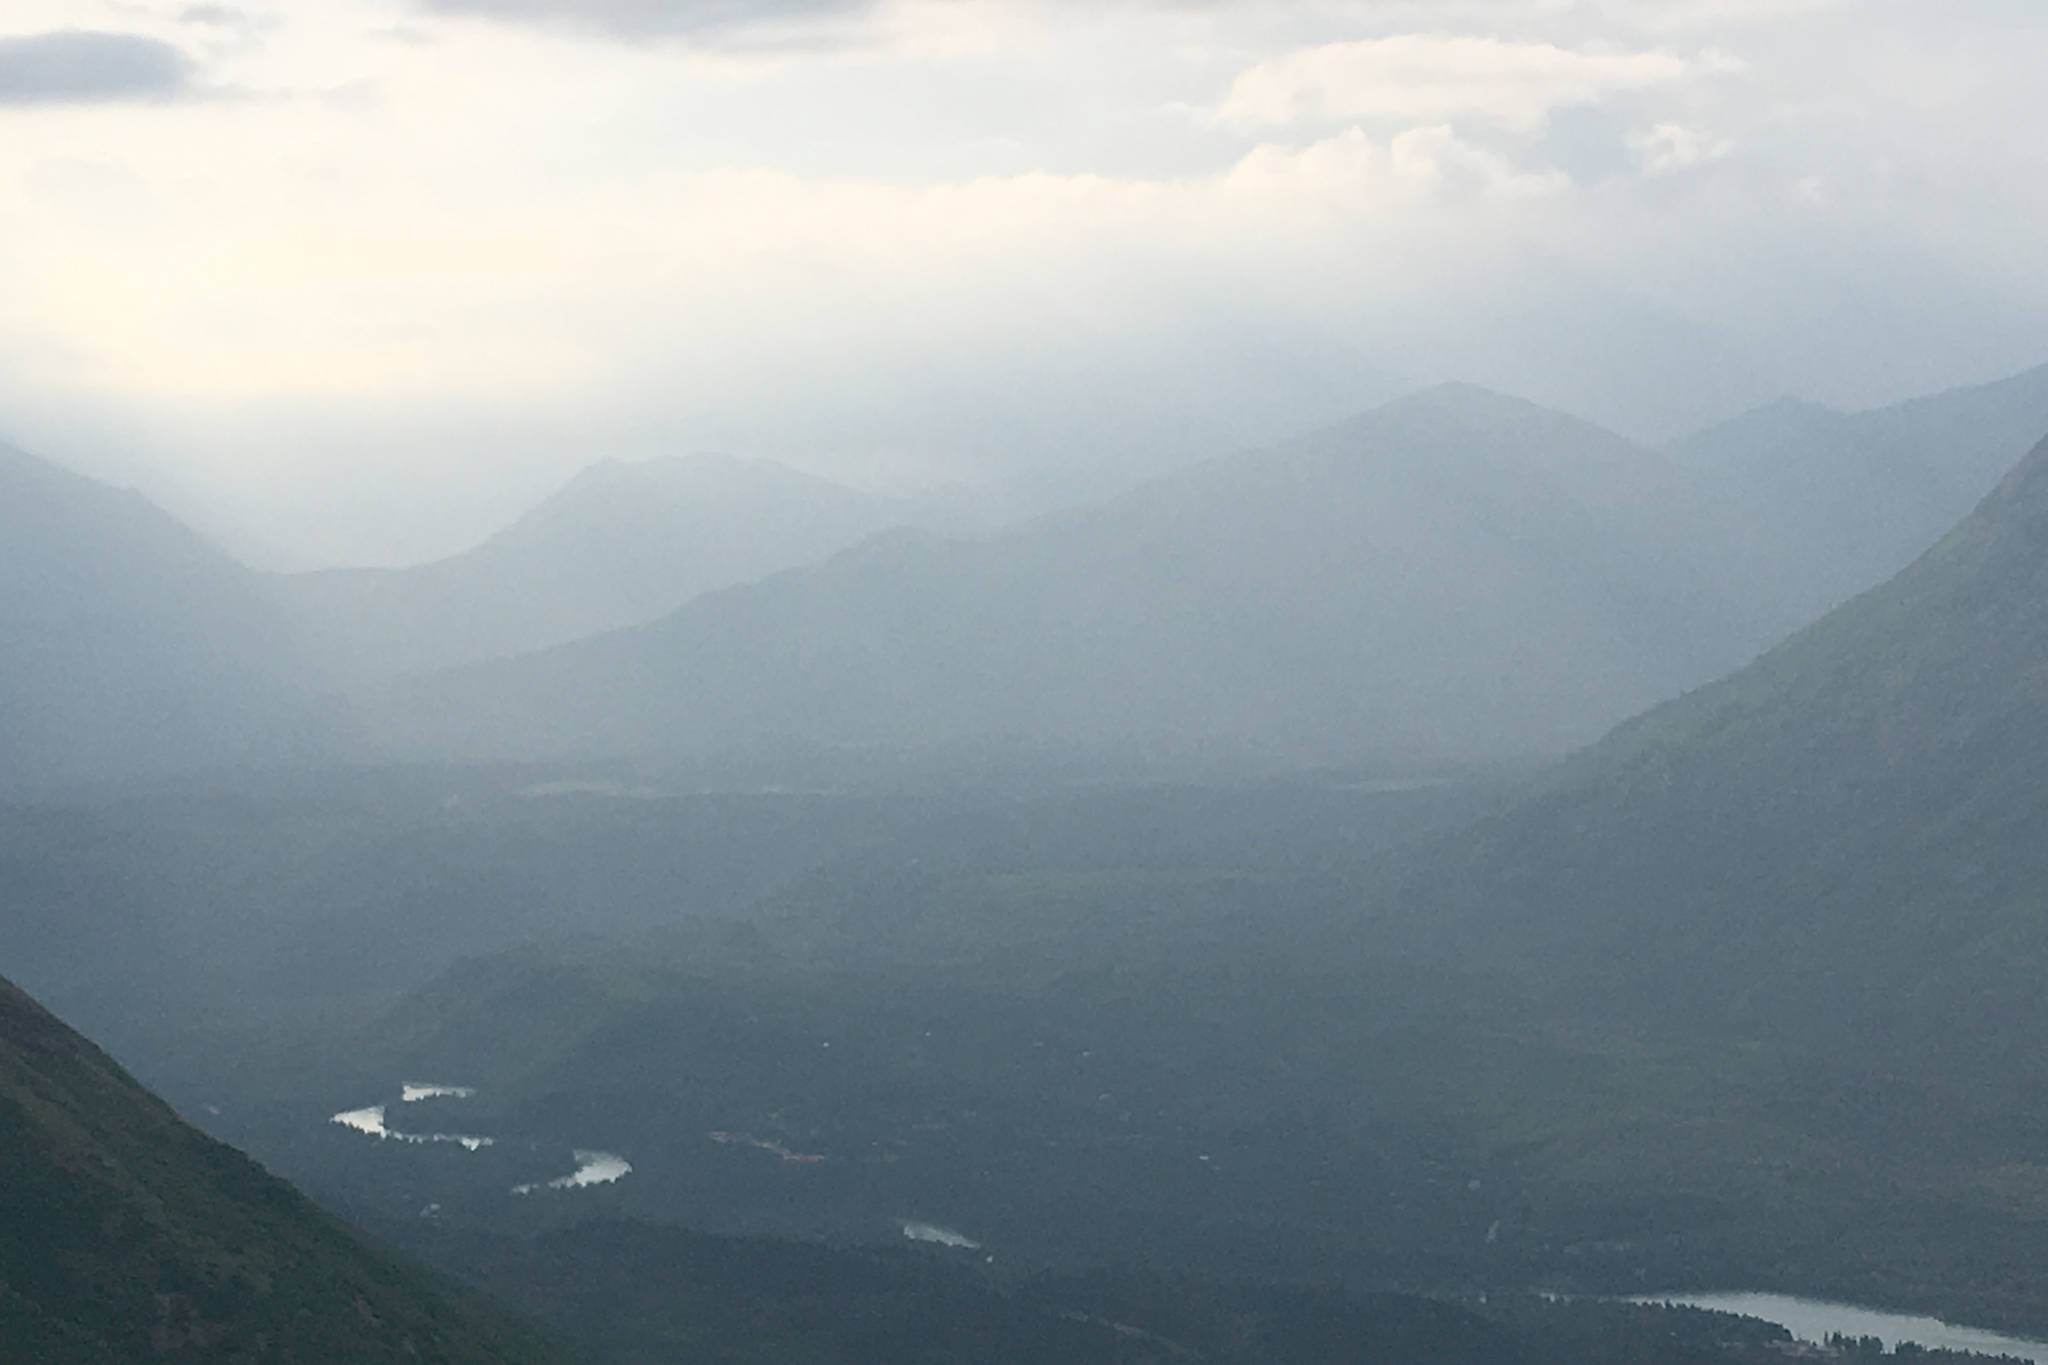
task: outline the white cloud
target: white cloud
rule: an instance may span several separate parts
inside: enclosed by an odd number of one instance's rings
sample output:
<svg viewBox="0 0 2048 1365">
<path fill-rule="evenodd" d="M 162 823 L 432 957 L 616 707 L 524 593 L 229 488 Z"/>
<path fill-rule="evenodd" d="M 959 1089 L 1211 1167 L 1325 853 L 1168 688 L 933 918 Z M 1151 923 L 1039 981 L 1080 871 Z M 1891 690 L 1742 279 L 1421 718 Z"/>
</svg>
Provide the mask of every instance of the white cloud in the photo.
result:
<svg viewBox="0 0 2048 1365">
<path fill-rule="evenodd" d="M 1597 102 L 1605 96 L 1675 82 L 1694 69 L 1682 58 L 1659 52 L 1575 52 L 1547 43 L 1518 43 L 1483 37 L 1410 34 L 1378 39 L 1325 44 L 1263 61 L 1239 74 L 1218 111 L 1224 122 L 1243 127 L 1274 127 L 1319 120 L 1385 119 L 1414 123 L 1470 119 L 1523 130 L 1537 126 L 1554 109 Z"/>
<path fill-rule="evenodd" d="M 1651 33 L 1777 24 L 1815 14 L 1850 7 L 1860 0 L 1609 0 L 1591 7 Z"/>
<path fill-rule="evenodd" d="M 1725 158 L 1734 151 L 1733 141 L 1676 123 L 1659 123 L 1651 128 L 1630 135 L 1627 143 L 1645 170 L 1652 174 L 1669 174 Z"/>
<path fill-rule="evenodd" d="M 408 0 L 233 0 L 278 21 L 252 43 L 213 41 L 226 27 L 179 22 L 194 0 L 120 0 L 121 27 L 189 52 L 197 84 L 238 98 L 0 107 L 0 429 L 62 431 L 63 411 L 132 414 L 110 450 L 140 459 L 169 430 L 175 460 L 220 488 L 271 478 L 281 537 L 358 535 L 310 489 L 364 488 L 398 506 L 443 469 L 451 503 L 527 449 L 536 487 L 620 441 L 641 452 L 711 443 L 831 468 L 854 449 L 961 471 L 984 465 L 1274 433 L 1341 411 L 1346 373 L 1371 368 L 1492 383 L 1661 430 L 1788 388 L 1847 403 L 2026 364 L 2048 332 L 2047 150 L 2004 131 L 2048 118 L 2037 67 L 2048 20 L 2034 0 L 1562 0 L 896 0 L 809 8 L 810 39 L 740 52 L 684 34 L 633 43 L 561 26 L 452 17 Z M 5 0 L 7 28 L 32 35 L 76 23 L 83 0 Z M 1328 407 L 1304 404 L 1320 365 Z M 1229 419 L 1262 400 L 1265 426 Z M 1896 324 L 1839 326 L 1877 310 Z"/>
<path fill-rule="evenodd" d="M 1440 125 L 1406 130 L 1381 144 L 1356 128 L 1297 150 L 1268 144 L 1251 152 L 1223 178 L 1219 186 L 1228 196 L 1269 213 L 1282 204 L 1313 204 L 1328 211 L 1364 214 L 1425 200 L 1452 198 L 1523 199 L 1561 193 L 1569 182 L 1559 174 L 1524 171 L 1505 159 L 1459 139 L 1451 128 Z"/>
<path fill-rule="evenodd" d="M 1563 191 L 1561 177 L 1524 171 L 1439 126 L 1377 139 L 1355 129 L 1302 147 L 1258 146 L 1221 173 L 1177 179 L 1035 173 L 915 186 L 760 169 L 659 172 L 550 203 L 471 182 L 438 191 L 418 182 L 403 220 L 334 166 L 294 169 L 286 152 L 259 187 L 178 165 L 74 173 L 53 162 L 25 168 L 23 211 L 1 223 L 35 271 L 10 272 L 16 318 L 64 339 L 45 378 L 212 402 L 295 394 L 484 397 L 507 387 L 576 402 L 684 347 L 707 366 L 829 336 L 838 344 L 932 326 L 935 316 L 961 310 L 970 319 L 1030 308 L 1045 275 L 1088 274 L 1084 261 L 1244 263 L 1290 243 L 1426 232 L 1433 216 L 1467 202 L 1525 200 Z M 113 183 L 153 229 L 133 236 L 103 210 Z"/>
</svg>

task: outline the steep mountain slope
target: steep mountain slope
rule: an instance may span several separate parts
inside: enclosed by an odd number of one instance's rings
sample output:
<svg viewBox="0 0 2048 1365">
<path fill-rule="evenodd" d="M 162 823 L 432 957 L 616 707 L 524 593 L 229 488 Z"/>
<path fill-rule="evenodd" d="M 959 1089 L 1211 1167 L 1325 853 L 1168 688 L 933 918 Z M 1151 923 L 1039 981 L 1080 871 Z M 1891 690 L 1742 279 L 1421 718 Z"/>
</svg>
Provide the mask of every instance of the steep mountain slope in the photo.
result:
<svg viewBox="0 0 2048 1365">
<path fill-rule="evenodd" d="M 322 753 L 334 735 L 311 695 L 293 638 L 260 580 L 136 494 L 108 487 L 0 445 L 0 745 L 0 780 L 12 784 L 153 774 L 188 767 L 270 762 Z"/>
<path fill-rule="evenodd" d="M 628 464 L 610 460 L 589 468 L 523 518 L 473 550 L 437 563 L 399 570 L 335 570 L 282 577 L 277 585 L 304 630 L 340 677 L 371 677 L 442 668 L 541 649 L 659 617 L 698 595 L 817 560 L 902 520 L 903 510 L 891 501 L 765 462 L 701 455 Z"/>
<path fill-rule="evenodd" d="M 1551 984 L 1563 1000 L 1632 999 L 1672 1018 L 1759 1029 L 1927 1064 L 1952 1077 L 1978 1068 L 2011 1084 L 2045 1074 L 2038 1040 L 2048 1024 L 2048 785 L 2040 778 L 2048 763 L 2048 442 L 2041 444 L 1960 525 L 1897 578 L 1847 604 L 1743 671 L 1633 721 L 1572 763 L 1549 791 L 1462 842 L 1455 879 L 1426 873 L 1412 890 L 1410 931 L 1467 961 L 1484 960 Z"/>
<path fill-rule="evenodd" d="M 1962 518 L 2048 428 L 2048 365 L 1996 383 L 1960 389 L 1884 408 L 1850 414 L 1787 399 L 1678 442 L 1671 454 L 1698 478 L 1701 503 L 1725 520 L 1730 534 L 1756 568 L 1755 587 L 1789 632 L 1902 569 Z"/>
<path fill-rule="evenodd" d="M 685 752 L 768 743 L 893 747 L 985 743 L 1326 758 L 1357 755 L 1410 760 L 1552 751 L 1589 739 L 1624 714 L 1744 660 L 1769 638 L 1747 620 L 1676 473 L 1655 456 L 1577 420 L 1478 390 L 1453 387 L 1414 396 L 1288 448 L 1206 464 L 1085 512 L 1055 516 L 985 542 L 952 542 L 910 533 L 877 539 L 817 567 L 702 599 L 654 624 L 533 657 L 447 675 L 391 697 L 391 738 L 398 747 L 474 755 Z"/>
<path fill-rule="evenodd" d="M 343 1226 L 245 1158 L 188 1127 L 101 1053 L 12 986 L 0 980 L 0 1359 L 58 1365 L 127 1361 L 543 1362 L 560 1358 L 528 1332 L 470 1297 L 360 1243 Z"/>
</svg>

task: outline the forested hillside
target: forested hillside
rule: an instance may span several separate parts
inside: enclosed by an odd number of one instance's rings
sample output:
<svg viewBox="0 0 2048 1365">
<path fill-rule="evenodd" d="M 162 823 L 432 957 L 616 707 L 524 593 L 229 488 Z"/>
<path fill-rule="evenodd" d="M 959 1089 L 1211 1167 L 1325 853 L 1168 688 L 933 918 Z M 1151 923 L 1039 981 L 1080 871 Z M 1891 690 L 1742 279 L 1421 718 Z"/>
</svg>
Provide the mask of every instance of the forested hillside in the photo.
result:
<svg viewBox="0 0 2048 1365">
<path fill-rule="evenodd" d="M 44 1365 L 114 1365 L 118 1362 L 444 1362 L 448 1365 L 538 1365 L 570 1359 L 502 1310 L 364 1243 L 342 1223 L 240 1154 L 191 1129 L 105 1056 L 8 983 L 0 982 L 0 1358 Z"/>
</svg>

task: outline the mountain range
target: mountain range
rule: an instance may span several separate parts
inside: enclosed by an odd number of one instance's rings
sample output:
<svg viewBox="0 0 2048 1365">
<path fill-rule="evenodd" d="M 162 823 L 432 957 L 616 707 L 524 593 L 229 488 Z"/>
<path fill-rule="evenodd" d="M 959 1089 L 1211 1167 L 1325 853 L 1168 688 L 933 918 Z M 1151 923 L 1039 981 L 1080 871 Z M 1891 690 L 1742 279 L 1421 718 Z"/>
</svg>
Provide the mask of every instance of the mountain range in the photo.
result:
<svg viewBox="0 0 2048 1365">
<path fill-rule="evenodd" d="M 340 569 L 278 576 L 273 583 L 286 610 L 330 676 L 350 684 L 536 651 L 663 616 L 697 596 L 817 560 L 905 520 L 908 510 L 894 501 L 764 461 L 700 455 L 592 465 L 511 525 L 467 552 L 436 562 L 403 569 Z"/>
<path fill-rule="evenodd" d="M 329 758 L 339 748 L 339 723 L 307 685 L 307 665 L 294 633 L 260 579 L 138 495 L 87 479 L 0 445 L 0 694 L 0 780 L 10 785 L 168 774 L 191 769 Z"/>
<path fill-rule="evenodd" d="M 1206 795 L 1133 788 L 1102 799 L 691 798 L 619 782 L 536 782 L 439 768 L 279 779 L 266 793 L 4 811 L 9 940 L 76 1000 L 234 1096 L 235 1122 L 410 1228 L 424 1188 L 478 1228 L 574 1212 L 507 1198 L 506 1164 L 589 1141 L 633 1156 L 634 1180 L 581 1197 L 756 1230 L 867 1236 L 902 1212 L 956 1219 L 1007 1257 L 1114 1255 L 1268 1274 L 1372 1273 L 1383 1282 L 1619 1290 L 1759 1272 L 1798 1290 L 1946 1304 L 2037 1326 L 2048 1170 L 2037 1155 L 2048 942 L 2048 442 L 2040 441 L 1945 535 L 1907 507 L 1956 496 L 2032 416 L 2037 377 L 1862 418 L 1780 405 L 1666 457 L 1536 406 L 1460 387 L 1432 390 L 1279 449 L 1200 465 L 1110 501 L 973 541 L 900 530 L 600 636 L 420 677 L 383 663 L 343 682 L 391 757 L 662 757 L 785 741 L 866 753 L 941 743 L 1210 750 L 1282 764 L 1438 761 L 1562 749 L 1641 712 L 1502 801 L 1349 780 Z M 518 1324 L 369 1248 L 236 1154 L 207 1141 L 11 986 L 0 989 L 0 1349 L 40 1361 L 257 1357 L 289 1336 L 297 1359 L 545 1359 Z M 0 463 L 0 625 L 10 660 L 0 734 L 18 774 L 76 777 L 360 755 L 326 705 L 308 616 L 140 500 L 10 453 Z M 449 1255 L 502 1286 L 549 1285 L 561 1266 L 609 1265 L 620 1287 L 555 1293 L 562 1321 L 677 1350 L 674 1263 L 606 1260 L 619 1240 L 730 1267 L 813 1262 L 653 1233 L 606 1232 Z M 323 1118 L 372 1075 L 460 1075 L 506 1143 L 430 1169 Z M 1131 1299 L 1079 1322 L 993 1273 L 940 1286 L 963 1332 L 990 1295 L 1115 1359 Z M 836 1264 L 856 1282 L 831 1327 L 919 1299 L 920 1263 Z M 605 537 L 615 502 L 540 516 L 531 564 Z M 1499 1341 L 1492 1319 L 1384 1306 L 1439 1340 Z M 1265 1308 L 1210 1317 L 1207 1292 L 1152 1305 L 1218 1342 Z M 1745 665 L 1785 615 L 1836 593 L 1850 599 Z M 801 1292 L 729 1319 L 730 1330 L 811 1311 Z M 389 1013 L 398 963 L 437 976 Z M 1904 558 L 1897 575 L 1858 594 L 1850 577 Z"/>
<path fill-rule="evenodd" d="M 1939 1073 L 2039 1078 L 2048 1007 L 2038 985 L 2048 961 L 2048 785 L 2048 463 L 2043 441 L 1963 521 L 1894 579 L 1857 597 L 1732 676 L 1646 713 L 1571 760 L 1528 803 L 1465 835 L 1412 888 L 1414 931 L 1461 962 L 1485 961 L 1542 983 L 1557 998 L 1632 999 L 1664 1017 L 1922 1062 Z"/>
<path fill-rule="evenodd" d="M 1186 468 L 1105 502 L 970 539 L 902 528 L 915 509 L 762 462 L 706 457 L 597 465 L 475 551 L 417 568 L 258 576 L 141 500 L 9 450 L 0 456 L 0 641 L 17 663 L 1 685 L 0 764 L 15 786 L 347 758 L 675 758 L 776 749 L 832 753 L 851 763 L 886 749 L 977 756 L 1053 752 L 1242 767 L 1359 760 L 1407 767 L 1568 751 L 1630 714 L 1728 671 L 1920 553 L 2048 424 L 2048 367 L 2002 382 L 1857 415 L 1779 403 L 1657 453 L 1556 412 L 1460 385 L 1414 395 L 1297 442 Z"/>
<path fill-rule="evenodd" d="M 1810 402 L 1783 400 L 1693 435 L 1668 451 L 1696 482 L 1701 505 L 1721 521 L 1750 572 L 1748 588 L 1759 608 L 1773 614 L 1785 635 L 1904 568 L 1958 522 L 2048 430 L 2048 365 L 2006 379 L 1861 412 L 1841 412 Z"/>
<path fill-rule="evenodd" d="M 1147 861 L 1161 802 L 1134 818 L 1027 816 L 991 839 L 963 820 L 854 850 L 761 902 L 737 925 L 677 917 L 663 935 L 510 954 L 446 977 L 347 1046 L 411 1067 L 468 1068 L 513 1093 L 509 1108 L 571 1129 L 601 1115 L 620 1144 L 673 1171 L 628 1193 L 667 1218 L 812 1221 L 811 1230 L 842 1236 L 898 1207 L 937 1208 L 992 1244 L 1054 1261 L 1104 1253 L 1301 1275 L 1327 1264 L 1504 1286 L 1539 1280 L 1587 1294 L 1759 1278 L 1792 1292 L 1912 1306 L 2037 1330 L 2048 1319 L 2039 1120 L 2047 933 L 2048 441 L 2042 442 L 1948 535 L 1901 572 L 1724 679 L 1647 712 L 1541 776 L 1493 814 L 1389 853 L 1310 838 L 1237 853 L 1224 873 L 1185 853 Z M 807 1183 L 673 1134 L 752 1133 L 833 1164 L 840 1177 Z"/>
<path fill-rule="evenodd" d="M 1558 751 L 1589 739 L 1622 716 L 1737 664 L 1769 641 L 1745 615 L 1714 536 L 1691 509 L 1680 472 L 1658 456 L 1588 424 L 1515 400 L 1455 385 L 1412 397 L 1286 447 L 1203 464 L 1105 503 L 973 542 L 906 532 L 869 541 L 822 564 L 701 598 L 659 621 L 532 656 L 448 673 L 393 690 L 380 710 L 391 751 L 486 757 L 696 753 L 772 743 L 859 749 L 986 743 L 1134 752 L 1217 752 L 1284 762 L 1359 756 L 1421 762 Z"/>
</svg>

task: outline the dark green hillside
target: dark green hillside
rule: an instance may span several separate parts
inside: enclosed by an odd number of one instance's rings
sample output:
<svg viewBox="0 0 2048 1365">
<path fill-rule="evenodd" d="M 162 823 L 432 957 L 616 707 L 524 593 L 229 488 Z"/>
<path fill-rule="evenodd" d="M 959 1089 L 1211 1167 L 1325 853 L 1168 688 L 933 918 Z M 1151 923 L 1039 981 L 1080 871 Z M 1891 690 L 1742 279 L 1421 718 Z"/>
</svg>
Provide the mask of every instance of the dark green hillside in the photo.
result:
<svg viewBox="0 0 2048 1365">
<path fill-rule="evenodd" d="M 1548 1302 L 1531 1297 L 1487 1304 L 1116 1272 L 1060 1275 L 1022 1272 L 948 1255 L 721 1238 L 637 1223 L 591 1222 L 532 1240 L 419 1231 L 418 1248 L 523 1299 L 623 1365 L 689 1360 L 747 1365 L 800 1361 L 828 1365 L 910 1365 L 997 1362 L 1013 1365 L 1141 1365 L 1204 1361 L 1220 1365 L 1271 1365 L 1281 1362 L 1405 1365 L 1454 1360 L 1469 1365 L 1700 1365 L 1783 1360 L 1784 1329 L 1726 1315 L 1618 1304 Z"/>
<path fill-rule="evenodd" d="M 529 1333 L 467 1295 L 362 1244 L 342 1225 L 246 1158 L 192 1130 L 101 1053 L 10 984 L 0 981 L 0 1359 L 49 1365 L 152 1360 L 244 1362 L 542 1362 L 561 1359 Z"/>
<path fill-rule="evenodd" d="M 1606 1304 L 1443 1302 L 1408 1296 L 1101 1271 L 1058 1275 L 1013 1270 L 981 1255 L 740 1240 L 625 1222 L 575 1224 L 534 1238 L 505 1237 L 412 1216 L 392 1230 L 439 1264 L 530 1306 L 602 1359 L 632 1365 L 698 1362 L 881 1365 L 971 1361 L 1110 1365 L 1206 1360 L 1232 1365 L 1319 1361 L 1406 1365 L 1445 1360 L 1504 1365 L 1754 1365 L 1779 1358 L 1782 1329 L 1720 1315 Z M 358 1243 L 339 1224 L 239 1155 L 193 1132 L 100 1053 L 12 987 L 0 982 L 0 1359 L 50 1365 L 116 1365 L 120 1362 L 545 1362 L 559 1357 L 467 1296 Z"/>
<path fill-rule="evenodd" d="M 1409 927 L 1428 943 L 1453 947 L 1461 960 L 1497 962 L 1579 1003 L 1621 995 L 1672 1018 L 1856 1048 L 1893 1065 L 1919 1060 L 1949 1079 L 1972 1067 L 2012 1085 L 2041 1079 L 2048 998 L 2039 985 L 2048 966 L 2048 443 L 2041 445 L 1963 523 L 1895 580 L 1856 599 L 1736 675 L 1647 714 L 1575 761 L 1545 794 L 1466 839 L 1452 879 L 1435 869 L 1416 880 Z"/>
<path fill-rule="evenodd" d="M 1259 877 L 1104 865 L 1056 869 L 1044 852 L 967 869 L 923 850 L 849 857 L 761 908 L 765 968 L 690 949 L 677 980 L 620 992 L 553 1075 L 512 1075 L 533 1126 L 572 1142 L 596 1114 L 638 1167 L 619 1199 L 748 1227 L 877 1221 L 913 1196 L 991 1243 L 1071 1264 L 1083 1254 L 1202 1258 L 1201 1269 L 1282 1274 L 1313 1264 L 1462 1283 L 1561 1283 L 1584 1287 L 1757 1283 L 2032 1327 L 2048 1321 L 2048 1182 L 2038 1089 L 2048 1064 L 2048 572 L 2048 445 L 2040 447 L 1924 558 L 1729 679 L 1650 713 L 1571 762 L 1525 803 L 1416 856 L 1392 886 L 1313 860 Z M 763 1130 L 803 1151 L 862 1154 L 797 1181 L 683 1133 Z M 489 1030 L 471 1027 L 434 1056 L 487 1065 Z"/>
<path fill-rule="evenodd" d="M 1043 940 L 1025 926 L 977 959 L 915 912 L 889 944 L 901 966 L 793 961 L 782 933 L 723 945 L 701 939 L 660 965 L 657 944 L 470 964 L 344 1046 L 387 1077 L 448 1076 L 480 1087 L 449 1118 L 503 1140 L 490 1154 L 399 1149 L 333 1128 L 326 1115 L 379 1093 L 328 1089 L 250 1138 L 322 1199 L 401 1223 L 434 1199 L 449 1223 L 517 1229 L 605 1212 L 749 1235 L 900 1241 L 899 1218 L 930 1219 L 984 1243 L 1003 1265 L 1140 1265 L 1239 1278 L 1349 1281 L 1423 1292 L 1550 1287 L 1588 1294 L 1750 1283 L 2038 1332 L 2048 1317 L 2038 1141 L 2028 1096 L 1955 1089 L 1787 1049 L 1655 1036 L 1626 1020 L 1547 1014 L 1485 982 L 1328 955 L 1322 968 L 1257 945 L 1282 886 L 1184 888 L 1110 880 L 1062 888 L 951 884 L 962 910 L 1042 920 Z M 635 1169 L 619 1184 L 538 1201 L 508 1201 L 506 1187 L 563 1171 L 575 1146 L 625 1153 Z M 1127 910 L 1160 932 L 1148 936 L 1117 925 Z M 824 1160 L 795 1165 L 752 1139 Z"/>
</svg>

